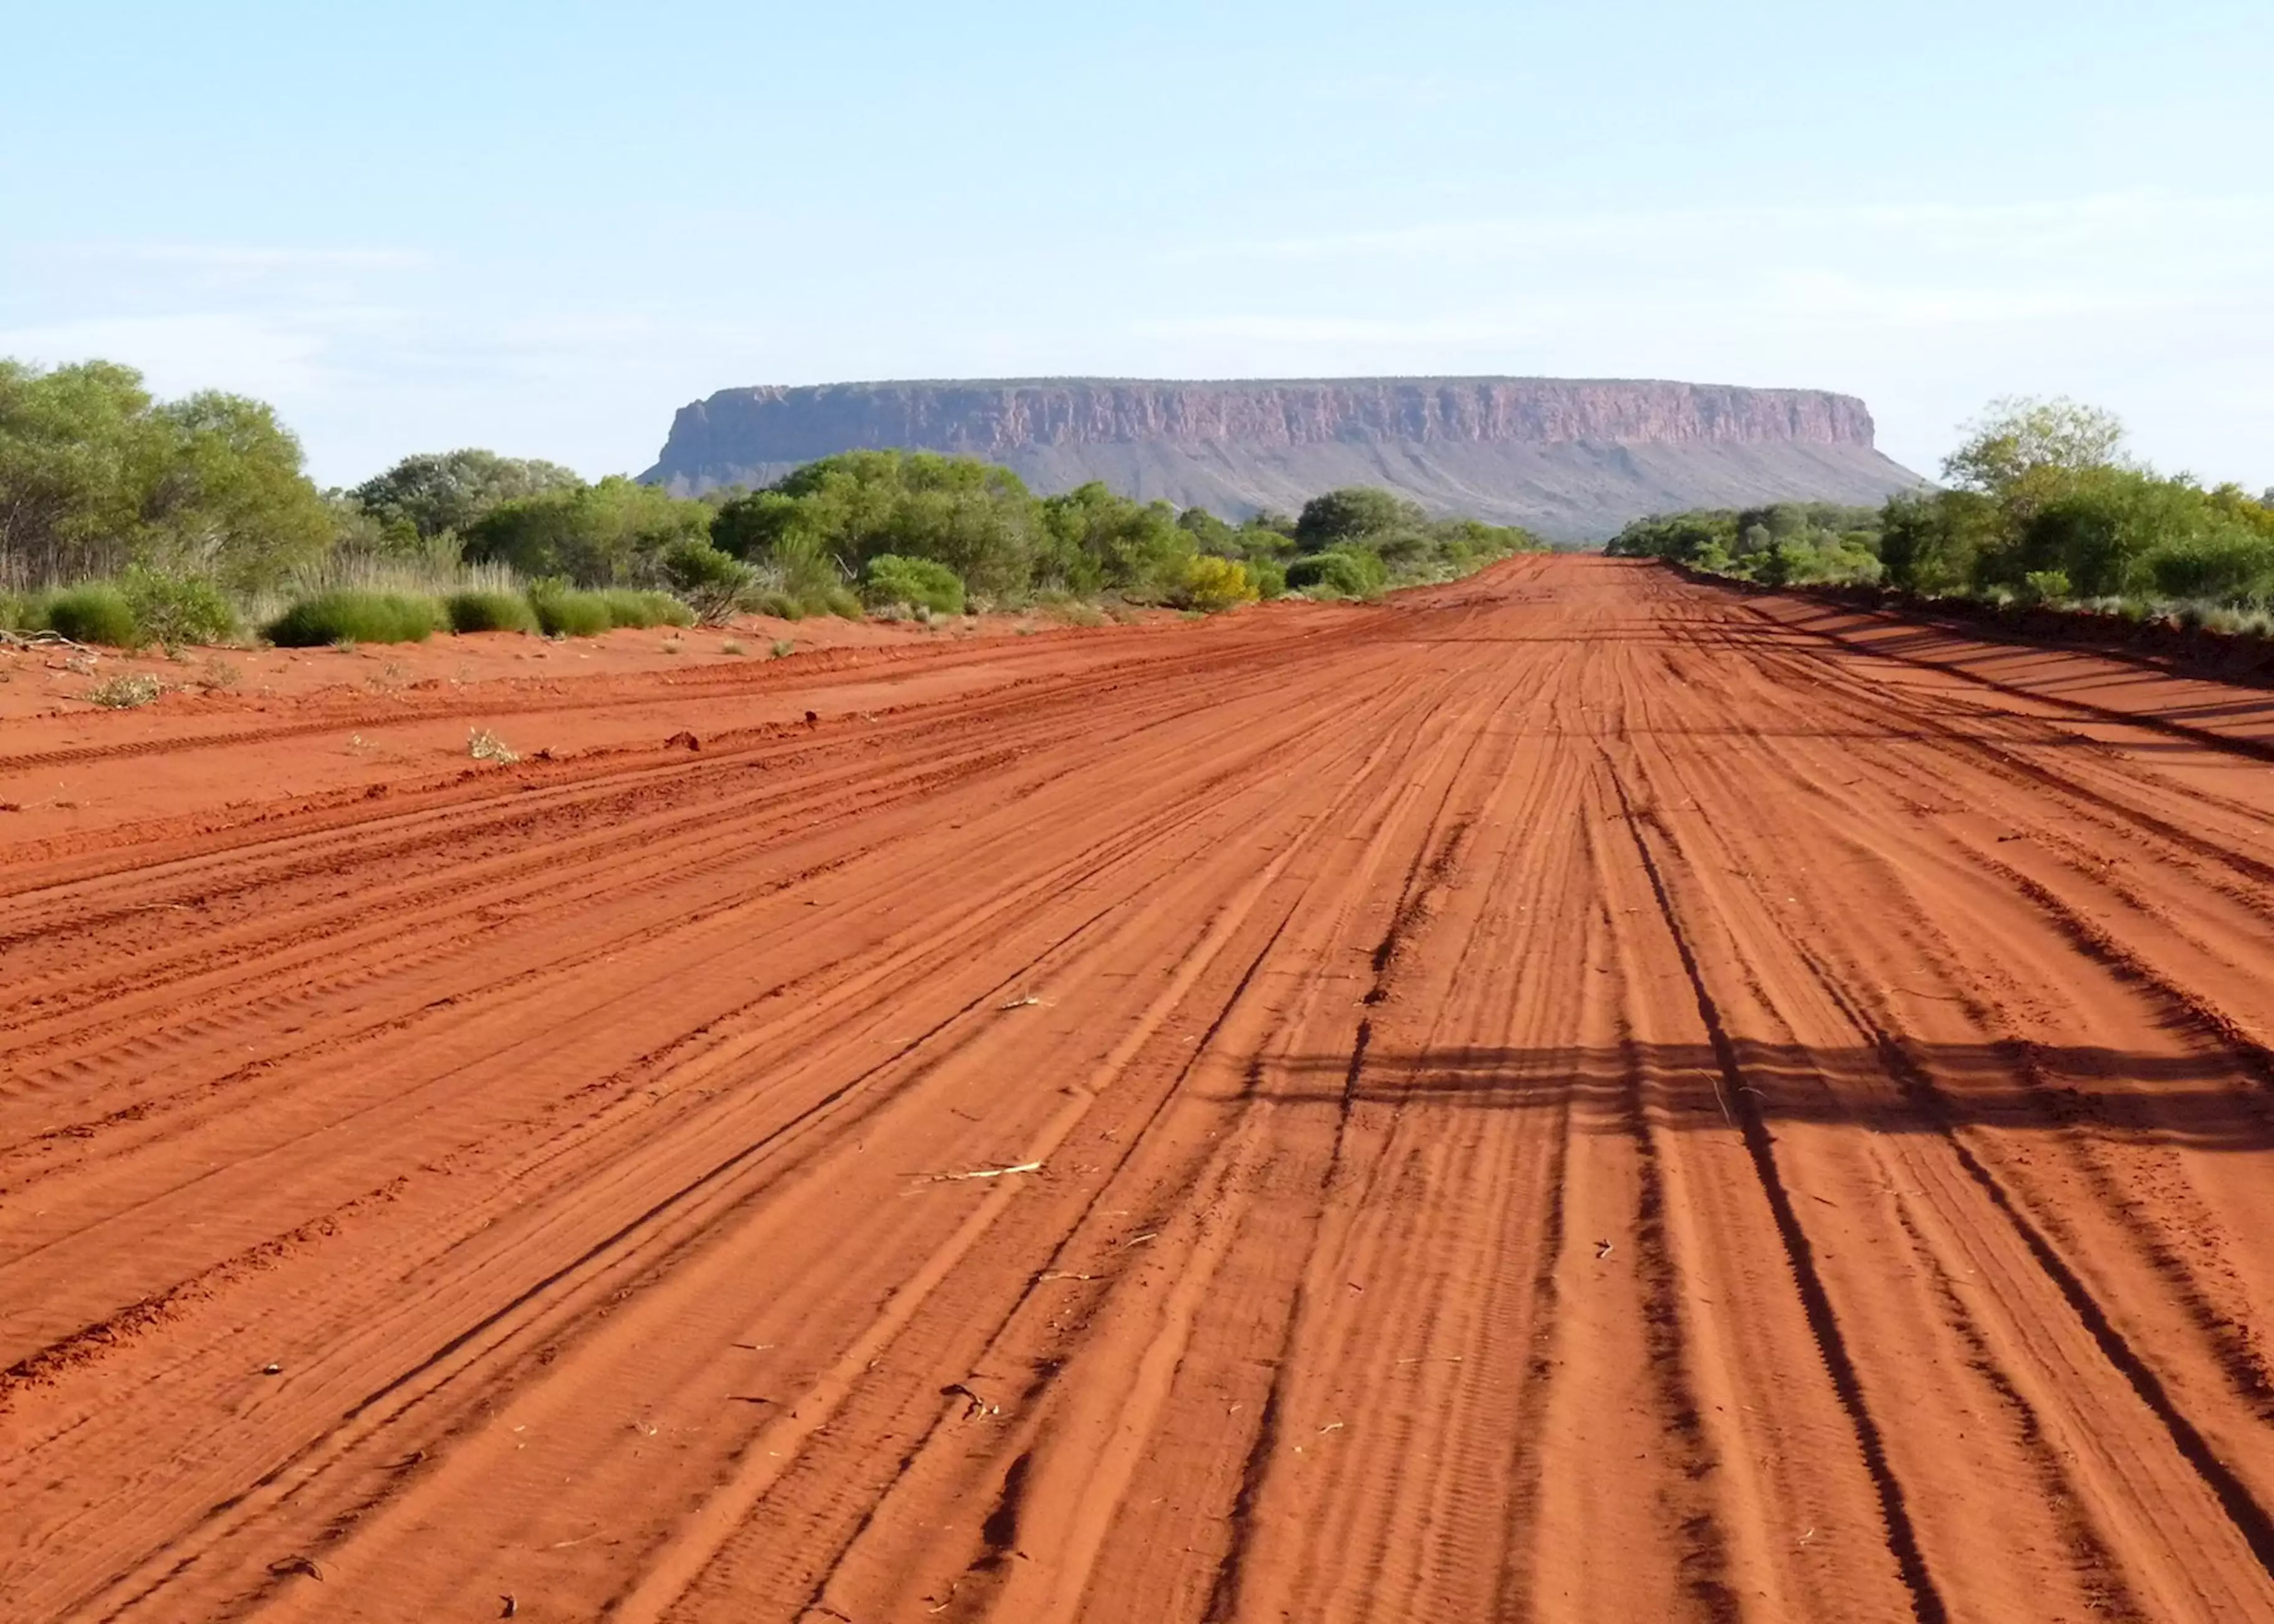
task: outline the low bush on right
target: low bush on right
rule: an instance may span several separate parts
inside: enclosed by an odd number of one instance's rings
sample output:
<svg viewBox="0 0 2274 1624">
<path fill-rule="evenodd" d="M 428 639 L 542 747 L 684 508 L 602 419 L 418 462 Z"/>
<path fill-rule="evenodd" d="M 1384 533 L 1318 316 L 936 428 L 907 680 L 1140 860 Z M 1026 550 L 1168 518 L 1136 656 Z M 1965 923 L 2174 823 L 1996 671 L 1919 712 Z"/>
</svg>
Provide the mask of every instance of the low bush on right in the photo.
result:
<svg viewBox="0 0 2274 1624">
<path fill-rule="evenodd" d="M 500 590 L 468 590 L 453 593 L 443 601 L 451 632 L 461 634 L 496 631 L 537 634 L 539 630 L 538 617 L 527 598 L 519 594 Z"/>
<path fill-rule="evenodd" d="M 965 608 L 965 584 L 954 570 L 933 560 L 884 553 L 869 560 L 862 596 L 871 608 L 901 604 L 942 614 L 960 615 Z"/>
<path fill-rule="evenodd" d="M 408 594 L 340 588 L 295 604 L 266 629 L 270 642 L 283 647 L 317 647 L 337 643 L 394 643 L 425 641 L 445 624 L 442 607 L 435 599 Z"/>
</svg>

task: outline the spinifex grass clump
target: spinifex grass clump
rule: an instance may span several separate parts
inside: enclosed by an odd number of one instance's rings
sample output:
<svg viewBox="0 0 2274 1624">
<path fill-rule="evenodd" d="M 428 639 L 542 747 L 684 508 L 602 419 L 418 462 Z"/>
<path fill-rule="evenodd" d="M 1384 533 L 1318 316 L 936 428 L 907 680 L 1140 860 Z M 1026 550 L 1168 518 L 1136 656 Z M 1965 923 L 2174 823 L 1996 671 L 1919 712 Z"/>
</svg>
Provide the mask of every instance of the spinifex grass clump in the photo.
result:
<svg viewBox="0 0 2274 1624">
<path fill-rule="evenodd" d="M 543 633 L 548 636 L 598 636 L 613 628 L 614 623 L 605 593 L 582 590 L 553 583 L 542 583 L 531 589 L 527 598 Z"/>
<path fill-rule="evenodd" d="M 282 647 L 312 647 L 343 643 L 424 642 L 445 623 L 441 605 L 433 598 L 408 594 L 343 589 L 327 592 L 294 605 L 267 628 L 270 641 Z"/>
<path fill-rule="evenodd" d="M 36 606 L 41 627 L 73 642 L 123 648 L 137 647 L 143 642 L 132 605 L 117 586 L 101 582 L 55 590 Z"/>
<path fill-rule="evenodd" d="M 694 625 L 696 618 L 692 609 L 667 592 L 610 588 L 596 594 L 605 601 L 612 623 L 615 628 L 646 628 L 659 625 L 683 627 Z"/>
<path fill-rule="evenodd" d="M 528 599 L 519 593 L 500 590 L 473 590 L 451 593 L 443 602 L 452 632 L 460 634 L 493 631 L 516 632 L 535 635 L 540 630 L 538 614 Z"/>
</svg>

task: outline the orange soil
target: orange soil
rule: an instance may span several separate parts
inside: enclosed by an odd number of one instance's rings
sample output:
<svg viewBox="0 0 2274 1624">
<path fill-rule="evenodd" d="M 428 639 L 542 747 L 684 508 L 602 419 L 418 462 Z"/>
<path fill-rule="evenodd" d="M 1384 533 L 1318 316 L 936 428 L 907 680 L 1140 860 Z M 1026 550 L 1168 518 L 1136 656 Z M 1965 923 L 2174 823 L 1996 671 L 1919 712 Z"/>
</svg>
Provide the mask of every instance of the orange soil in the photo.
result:
<svg viewBox="0 0 2274 1624">
<path fill-rule="evenodd" d="M 1995 647 L 1883 617 L 1684 583 L 1645 564 L 1533 558 L 1372 611 L 1286 606 L 1212 621 L 607 674 L 8 723 L 1 751 L 0 1079 L 0 1618 L 478 1620 L 2233 1620 L 2274 1618 L 2274 699 L 2097 657 Z M 552 760 L 467 761 L 469 726 Z"/>
</svg>

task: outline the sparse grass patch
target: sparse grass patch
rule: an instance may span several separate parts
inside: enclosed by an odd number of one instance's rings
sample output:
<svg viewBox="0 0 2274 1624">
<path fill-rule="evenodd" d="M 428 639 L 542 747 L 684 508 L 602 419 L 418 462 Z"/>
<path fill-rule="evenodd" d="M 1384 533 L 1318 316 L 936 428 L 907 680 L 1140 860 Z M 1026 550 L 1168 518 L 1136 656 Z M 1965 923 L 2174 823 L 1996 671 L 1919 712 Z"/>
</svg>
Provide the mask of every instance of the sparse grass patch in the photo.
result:
<svg viewBox="0 0 2274 1624">
<path fill-rule="evenodd" d="M 528 598 L 522 594 L 499 590 L 471 589 L 452 593 L 443 600 L 451 632 L 461 634 L 496 631 L 536 635 L 539 629 L 538 617 Z"/>
<path fill-rule="evenodd" d="M 337 589 L 295 604 L 270 624 L 266 632 L 271 642 L 282 647 L 309 647 L 369 643 L 388 643 L 425 641 L 444 624 L 441 605 L 429 597 L 355 589 Z"/>
<path fill-rule="evenodd" d="M 772 643 L 770 649 L 770 657 L 777 659 L 786 658 L 795 650 L 795 645 L 793 641 L 787 639 L 780 639 Z"/>
<path fill-rule="evenodd" d="M 722 643 L 719 649 L 722 654 L 732 656 L 740 656 L 747 653 L 746 646 L 738 640 L 730 639 Z"/>
<path fill-rule="evenodd" d="M 506 765 L 513 764 L 520 759 L 518 754 L 507 746 L 495 733 L 486 729 L 476 728 L 470 732 L 469 754 L 474 760 L 486 761 Z"/>
<path fill-rule="evenodd" d="M 1109 623 L 1109 616 L 1096 605 L 1071 598 L 1050 598 L 1038 600 L 1035 606 L 1036 612 L 1062 625 L 1087 628 L 1102 627 Z"/>
<path fill-rule="evenodd" d="M 163 686 L 157 677 L 145 673 L 126 673 L 108 680 L 89 689 L 84 697 L 104 708 L 121 710 L 137 708 L 154 703 L 163 692 Z"/>
</svg>

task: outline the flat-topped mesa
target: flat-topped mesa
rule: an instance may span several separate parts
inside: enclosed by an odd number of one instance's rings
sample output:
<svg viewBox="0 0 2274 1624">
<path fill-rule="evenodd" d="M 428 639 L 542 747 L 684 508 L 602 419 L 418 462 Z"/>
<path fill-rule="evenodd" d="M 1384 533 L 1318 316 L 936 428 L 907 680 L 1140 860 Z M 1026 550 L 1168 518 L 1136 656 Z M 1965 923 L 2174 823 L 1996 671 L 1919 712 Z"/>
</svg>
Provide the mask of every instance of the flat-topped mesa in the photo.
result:
<svg viewBox="0 0 2274 1624">
<path fill-rule="evenodd" d="M 1528 524 L 1558 538 L 1597 538 L 1644 512 L 1781 499 L 1876 500 L 1917 480 L 1873 450 L 1873 422 L 1861 400 L 1834 393 L 1646 381 L 1471 378 L 1215 382 L 1068 380 L 866 383 L 730 389 L 681 409 L 651 479 L 685 492 L 770 482 L 800 463 L 845 450 L 894 447 L 972 455 L 1006 463 L 1046 493 L 1097 478 L 1128 494 L 1242 516 L 1265 507 L 1290 508 L 1336 485 L 1378 484 L 1403 490 L 1431 508 Z"/>
</svg>

